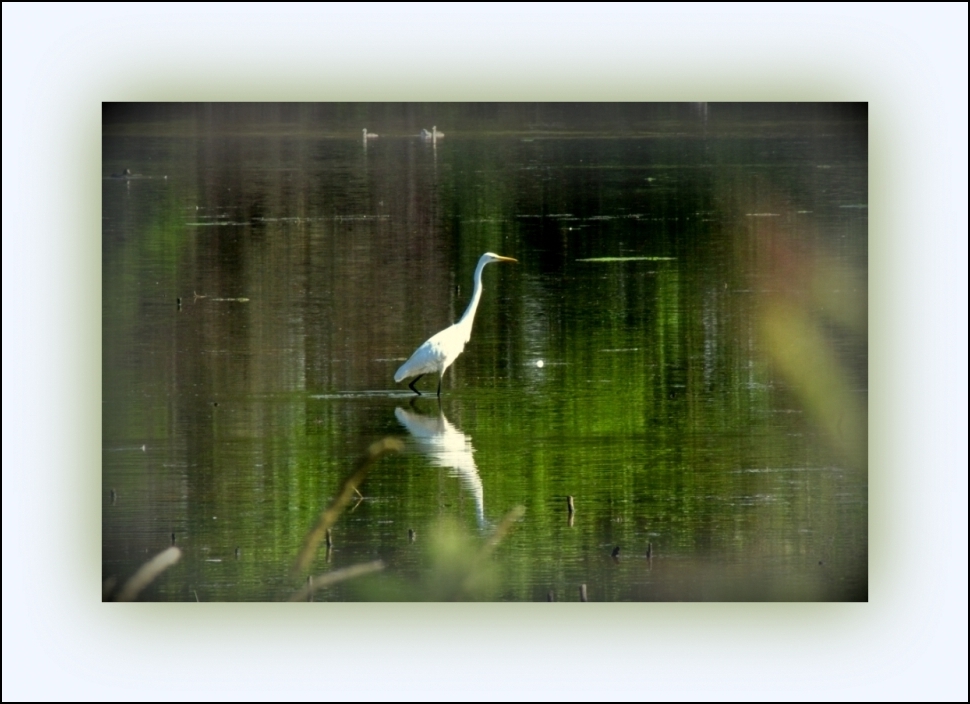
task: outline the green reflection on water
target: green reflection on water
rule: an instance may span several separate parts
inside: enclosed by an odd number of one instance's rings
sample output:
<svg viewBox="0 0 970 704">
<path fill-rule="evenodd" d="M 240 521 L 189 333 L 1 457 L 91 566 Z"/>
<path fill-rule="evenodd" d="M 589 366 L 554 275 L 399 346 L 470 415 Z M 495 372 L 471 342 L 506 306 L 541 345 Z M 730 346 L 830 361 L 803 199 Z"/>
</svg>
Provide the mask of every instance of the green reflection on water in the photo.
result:
<svg viewBox="0 0 970 704">
<path fill-rule="evenodd" d="M 447 130 L 448 138 L 432 145 L 374 126 L 381 137 L 363 149 L 359 139 L 275 131 L 271 124 L 247 137 L 201 119 L 163 133 L 105 135 L 105 167 L 169 177 L 104 183 L 104 575 L 125 577 L 175 537 L 184 557 L 144 592 L 142 599 L 277 600 L 300 587 L 285 575 L 307 533 L 369 441 L 389 435 L 407 438 L 408 451 L 382 460 L 334 528 L 334 548 L 315 557 L 314 574 L 380 559 L 386 570 L 323 589 L 317 599 L 470 599 L 577 600 L 583 583 L 591 600 L 764 599 L 866 599 L 867 591 L 866 341 L 865 318 L 866 210 L 842 207 L 865 200 L 866 154 L 856 121 L 833 122 L 821 130 L 793 121 L 781 135 L 738 136 L 736 126 L 699 137 L 661 131 L 648 139 L 518 139 Z M 393 371 L 423 339 L 457 319 L 467 304 L 475 262 L 484 250 L 517 257 L 519 268 L 489 272 L 471 341 L 444 379 L 442 405 L 392 383 Z M 463 589 L 444 588 L 516 505 L 526 512 Z M 576 514 L 569 520 L 565 496 L 575 497 Z"/>
</svg>

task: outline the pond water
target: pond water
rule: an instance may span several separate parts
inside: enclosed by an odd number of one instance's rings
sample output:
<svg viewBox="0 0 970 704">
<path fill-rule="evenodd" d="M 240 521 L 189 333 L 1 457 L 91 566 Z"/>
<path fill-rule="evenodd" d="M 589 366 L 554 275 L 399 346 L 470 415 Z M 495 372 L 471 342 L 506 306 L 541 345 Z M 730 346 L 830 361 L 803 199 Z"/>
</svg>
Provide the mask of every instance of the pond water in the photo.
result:
<svg viewBox="0 0 970 704">
<path fill-rule="evenodd" d="M 174 541 L 182 556 L 137 597 L 157 601 L 284 601 L 313 578 L 379 559 L 384 569 L 317 589 L 313 600 L 418 600 L 589 601 L 712 600 L 866 600 L 868 595 L 867 334 L 867 118 L 865 106 L 682 106 L 289 105 L 105 106 L 103 149 L 103 579 L 119 584 Z M 487 266 L 471 340 L 444 377 L 439 401 L 435 374 L 421 379 L 417 396 L 393 373 L 425 339 L 459 319 L 470 299 L 476 262 L 485 251 L 519 260 Z M 403 447 L 376 460 L 305 570 L 292 570 L 305 539 L 371 444 L 391 436 Z"/>
</svg>

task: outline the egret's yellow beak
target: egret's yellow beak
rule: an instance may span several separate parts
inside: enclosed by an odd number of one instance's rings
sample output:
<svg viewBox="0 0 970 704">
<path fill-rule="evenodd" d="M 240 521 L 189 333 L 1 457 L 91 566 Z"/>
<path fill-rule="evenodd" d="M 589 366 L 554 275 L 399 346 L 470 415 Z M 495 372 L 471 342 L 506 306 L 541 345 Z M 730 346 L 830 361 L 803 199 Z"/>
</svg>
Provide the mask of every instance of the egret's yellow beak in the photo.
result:
<svg viewBox="0 0 970 704">
<path fill-rule="evenodd" d="M 514 259 L 514 258 L 497 255 L 497 260 L 500 261 L 507 262 L 518 263 L 518 260 Z"/>
</svg>

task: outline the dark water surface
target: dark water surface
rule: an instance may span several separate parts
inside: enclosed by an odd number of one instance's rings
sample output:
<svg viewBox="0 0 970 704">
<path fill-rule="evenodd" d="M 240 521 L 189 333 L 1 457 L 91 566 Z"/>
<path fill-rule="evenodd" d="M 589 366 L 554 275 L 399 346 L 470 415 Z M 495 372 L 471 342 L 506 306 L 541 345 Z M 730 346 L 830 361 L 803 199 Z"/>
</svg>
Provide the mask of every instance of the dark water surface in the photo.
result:
<svg viewBox="0 0 970 704">
<path fill-rule="evenodd" d="M 140 595 L 147 601 L 283 600 L 306 582 L 289 572 L 304 539 L 369 444 L 390 435 L 404 440 L 404 451 L 380 459 L 332 529 L 333 549 L 320 548 L 308 572 L 316 575 L 379 559 L 385 569 L 317 591 L 315 600 L 407 599 L 578 600 L 584 583 L 589 600 L 855 600 L 867 598 L 867 132 L 865 107 L 788 106 L 760 112 L 714 105 L 572 113 L 566 106 L 547 118 L 537 108 L 423 107 L 270 110 L 225 107 L 106 112 L 103 148 L 103 577 L 123 581 L 174 539 L 183 557 Z M 434 377 L 420 380 L 421 398 L 393 380 L 394 371 L 424 339 L 458 319 L 469 301 L 476 262 L 488 250 L 520 262 L 489 265 L 470 343 L 445 376 L 439 405 Z M 417 136 L 434 125 L 446 135 L 434 142 Z M 502 519 L 520 505 L 525 513 L 510 526 Z M 363 127 L 381 136 L 363 142 Z"/>
</svg>

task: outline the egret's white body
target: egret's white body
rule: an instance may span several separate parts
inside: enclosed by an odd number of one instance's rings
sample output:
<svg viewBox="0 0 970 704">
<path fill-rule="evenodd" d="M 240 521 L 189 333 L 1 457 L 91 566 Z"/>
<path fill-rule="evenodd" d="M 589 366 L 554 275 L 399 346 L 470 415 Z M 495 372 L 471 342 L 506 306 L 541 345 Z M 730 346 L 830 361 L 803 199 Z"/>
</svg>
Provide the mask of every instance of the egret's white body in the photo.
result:
<svg viewBox="0 0 970 704">
<path fill-rule="evenodd" d="M 395 382 L 400 382 L 410 377 L 418 377 L 408 384 L 410 388 L 420 395 L 414 385 L 423 374 L 435 373 L 439 375 L 438 394 L 440 398 L 441 381 L 446 370 L 463 351 L 471 335 L 475 314 L 482 295 L 482 273 L 485 266 L 493 262 L 517 262 L 512 258 L 486 252 L 479 260 L 474 276 L 474 286 L 471 300 L 465 312 L 458 322 L 434 335 L 419 347 L 394 375 Z"/>
</svg>

